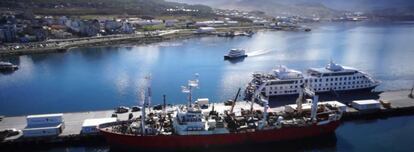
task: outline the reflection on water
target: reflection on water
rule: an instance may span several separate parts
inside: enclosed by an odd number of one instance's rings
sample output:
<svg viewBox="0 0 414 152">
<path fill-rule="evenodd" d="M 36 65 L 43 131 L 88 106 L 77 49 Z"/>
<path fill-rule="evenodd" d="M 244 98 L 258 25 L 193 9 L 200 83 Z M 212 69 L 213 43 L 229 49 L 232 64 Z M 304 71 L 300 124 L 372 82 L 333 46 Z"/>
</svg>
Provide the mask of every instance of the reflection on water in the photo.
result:
<svg viewBox="0 0 414 152">
<path fill-rule="evenodd" d="M 15 115 L 41 113 L 94 110 L 99 109 L 110 109 L 116 106 L 123 105 L 131 106 L 137 104 L 137 93 L 144 85 L 143 77 L 152 74 L 153 98 L 154 103 L 160 103 L 163 94 L 167 94 L 167 103 L 183 103 L 186 99 L 184 94 L 180 93 L 180 87 L 196 73 L 200 73 L 200 89 L 196 90 L 195 97 L 208 97 L 211 101 L 218 102 L 232 98 L 239 87 L 244 87 L 250 79 L 251 73 L 258 71 L 266 72 L 278 65 L 282 65 L 303 71 L 309 67 L 323 67 L 331 59 L 342 64 L 358 68 L 371 74 L 383 82 L 378 89 L 382 90 L 408 88 L 413 85 L 414 70 L 412 66 L 414 34 L 414 24 L 406 23 L 402 24 L 394 23 L 375 24 L 369 23 L 337 23 L 331 24 L 315 25 L 313 32 L 298 32 L 266 31 L 260 32 L 251 37 L 236 37 L 231 39 L 212 36 L 164 42 L 137 46 L 85 48 L 77 48 L 65 53 L 31 55 L 2 59 L 19 65 L 20 69 L 10 74 L 0 74 L 0 115 Z M 222 56 L 232 48 L 242 48 L 246 50 L 249 57 L 236 61 L 224 61 Z"/>
</svg>

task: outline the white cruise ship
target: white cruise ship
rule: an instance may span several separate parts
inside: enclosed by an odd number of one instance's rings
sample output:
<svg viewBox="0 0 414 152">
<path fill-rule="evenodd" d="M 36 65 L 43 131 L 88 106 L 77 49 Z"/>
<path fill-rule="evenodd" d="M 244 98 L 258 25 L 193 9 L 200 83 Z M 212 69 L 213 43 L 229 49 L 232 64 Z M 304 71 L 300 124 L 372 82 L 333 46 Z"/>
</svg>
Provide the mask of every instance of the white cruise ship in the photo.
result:
<svg viewBox="0 0 414 152">
<path fill-rule="evenodd" d="M 263 83 L 267 83 L 262 91 L 263 95 L 268 96 L 272 96 L 293 95 L 298 94 L 299 90 L 302 85 L 305 85 L 312 89 L 315 93 L 327 92 L 336 91 L 334 92 L 342 91 L 361 90 L 365 90 L 370 91 L 379 85 L 379 81 L 375 80 L 369 75 L 352 67 L 348 67 L 336 64 L 331 61 L 325 68 L 311 68 L 306 71 L 306 74 L 302 74 L 302 72 L 290 69 L 284 66 L 279 66 L 273 70 L 270 74 L 256 73 L 253 74 L 253 80 L 249 84 L 246 90 L 246 93 L 250 92 L 255 89 Z"/>
</svg>

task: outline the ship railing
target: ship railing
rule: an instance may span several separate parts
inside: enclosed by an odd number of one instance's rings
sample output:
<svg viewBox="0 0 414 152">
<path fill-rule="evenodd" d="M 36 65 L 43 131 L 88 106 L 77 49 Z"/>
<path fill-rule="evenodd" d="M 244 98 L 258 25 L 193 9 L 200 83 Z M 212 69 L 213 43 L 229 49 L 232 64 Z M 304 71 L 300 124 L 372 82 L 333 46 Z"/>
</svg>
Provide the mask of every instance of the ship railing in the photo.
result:
<svg viewBox="0 0 414 152">
<path fill-rule="evenodd" d="M 125 121 L 119 121 L 106 123 L 98 125 L 98 128 L 107 128 L 112 126 L 116 126 L 120 125 L 129 124 L 135 121 L 136 120 L 129 120 Z"/>
</svg>

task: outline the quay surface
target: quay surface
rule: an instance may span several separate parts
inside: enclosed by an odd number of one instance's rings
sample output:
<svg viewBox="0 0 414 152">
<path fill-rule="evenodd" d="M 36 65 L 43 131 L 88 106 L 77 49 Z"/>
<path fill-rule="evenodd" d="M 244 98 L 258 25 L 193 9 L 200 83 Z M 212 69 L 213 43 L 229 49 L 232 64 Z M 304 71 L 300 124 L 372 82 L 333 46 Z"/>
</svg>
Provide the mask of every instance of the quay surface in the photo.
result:
<svg viewBox="0 0 414 152">
<path fill-rule="evenodd" d="M 390 103 L 390 107 L 387 108 L 382 105 L 381 109 L 376 111 L 364 112 L 359 111 L 353 108 L 348 105 L 347 109 L 343 116 L 343 120 L 348 121 L 357 119 L 374 118 L 381 118 L 393 116 L 414 114 L 414 99 L 409 97 L 410 90 L 400 90 L 396 91 L 388 91 L 380 93 L 377 99 Z M 49 143 L 55 143 L 71 141 L 80 141 L 86 137 L 95 137 L 92 135 L 82 135 L 81 132 L 82 124 L 85 119 L 96 118 L 107 118 L 111 117 L 115 110 L 103 110 L 101 111 L 80 112 L 64 113 L 63 117 L 65 124 L 65 128 L 59 136 L 51 138 L 37 138 L 33 139 L 27 138 L 20 138 L 14 141 L 10 141 L 1 143 L 0 146 L 3 144 L 12 145 L 15 143 L 23 143 L 32 142 L 33 140 Z M 26 126 L 26 116 L 15 116 L 9 117 L 5 116 L 0 122 L 0 130 L 9 129 L 9 128 L 24 129 Z M 237 112 L 242 109 L 250 109 L 250 103 L 246 101 L 238 101 L 233 111 Z M 230 108 L 230 106 L 225 106 L 224 103 L 214 103 L 214 107 L 216 111 L 221 112 Z M 127 120 L 130 112 L 126 113 L 118 114 L 118 120 Z M 284 110 L 284 106 L 279 106 L 275 107 L 272 107 L 268 110 L 275 112 Z M 254 109 L 263 109 L 263 107 L 255 103 L 254 105 Z M 134 117 L 139 117 L 141 112 L 132 112 Z M 294 100 L 287 104 L 295 104 Z M 213 108 L 211 103 L 208 109 Z M 329 100 L 320 100 L 324 102 Z"/>
</svg>

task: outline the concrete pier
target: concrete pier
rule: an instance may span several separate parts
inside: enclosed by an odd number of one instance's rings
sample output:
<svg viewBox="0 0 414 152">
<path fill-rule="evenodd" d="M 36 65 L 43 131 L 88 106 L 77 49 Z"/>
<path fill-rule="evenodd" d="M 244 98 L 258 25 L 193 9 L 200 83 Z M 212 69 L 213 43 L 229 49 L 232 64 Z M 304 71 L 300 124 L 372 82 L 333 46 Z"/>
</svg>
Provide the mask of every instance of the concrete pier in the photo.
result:
<svg viewBox="0 0 414 152">
<path fill-rule="evenodd" d="M 353 108 L 348 105 L 347 109 L 343 116 L 343 121 L 349 121 L 357 119 L 364 119 L 369 118 L 373 119 L 393 116 L 414 114 L 414 99 L 409 97 L 410 90 L 399 90 L 397 91 L 387 91 L 378 94 L 377 98 L 370 98 L 373 99 L 377 99 L 385 103 L 390 103 L 389 107 L 382 105 L 380 110 L 372 111 L 368 112 L 364 111 L 359 111 Z M 63 119 L 65 124 L 65 128 L 59 136 L 55 137 L 46 137 L 48 138 L 41 137 L 33 139 L 34 138 L 24 138 L 22 137 L 16 140 L 4 142 L 4 140 L 0 145 L 12 145 L 36 141 L 36 143 L 57 143 L 77 141 L 81 141 L 88 142 L 83 138 L 98 137 L 100 135 L 82 135 L 81 132 L 82 124 L 85 119 L 96 118 L 107 118 L 111 117 L 115 110 L 103 110 L 101 111 L 80 112 L 66 113 L 63 114 Z M 15 116 L 11 117 L 4 117 L 0 122 L 0 130 L 13 128 L 21 130 L 26 127 L 26 116 Z M 246 101 L 238 101 L 234 110 L 237 111 L 241 109 L 250 109 L 250 103 Z M 225 106 L 224 103 L 214 103 L 214 107 L 216 111 L 221 112 L 230 108 L 229 106 Z M 277 112 L 285 109 L 283 106 L 277 106 L 269 108 L 269 111 Z M 127 120 L 130 112 L 117 115 L 118 119 L 121 120 Z M 255 102 L 253 108 L 262 110 L 264 108 Z M 367 99 L 365 97 L 358 98 L 358 96 L 353 96 L 354 101 L 355 100 Z M 141 112 L 133 112 L 133 117 L 138 117 Z M 296 100 L 292 100 L 288 104 L 294 104 Z M 212 104 L 210 104 L 209 109 L 212 109 Z M 321 100 L 325 102 L 329 100 Z"/>
</svg>

